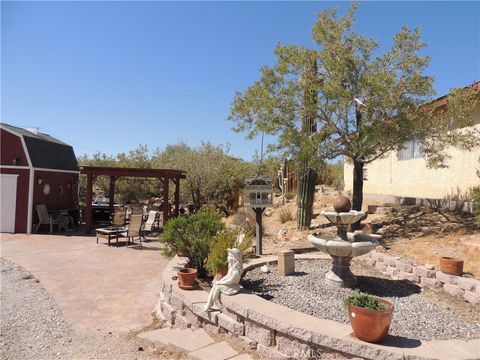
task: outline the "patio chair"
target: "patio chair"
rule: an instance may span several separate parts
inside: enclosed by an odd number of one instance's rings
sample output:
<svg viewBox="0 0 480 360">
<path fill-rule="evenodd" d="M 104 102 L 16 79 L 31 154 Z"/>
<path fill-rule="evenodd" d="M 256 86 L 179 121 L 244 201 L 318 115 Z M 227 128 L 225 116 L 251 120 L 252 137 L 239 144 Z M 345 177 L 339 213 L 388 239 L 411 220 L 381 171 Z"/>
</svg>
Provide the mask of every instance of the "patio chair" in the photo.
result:
<svg viewBox="0 0 480 360">
<path fill-rule="evenodd" d="M 130 222 L 128 228 L 125 232 L 121 233 L 122 236 L 127 238 L 127 243 L 129 243 L 131 238 L 133 243 L 134 236 L 135 237 L 139 237 L 140 245 L 142 245 L 141 240 L 142 234 L 142 230 L 143 216 L 139 214 L 135 214 L 137 215 L 131 215 L 130 218 Z"/>
<path fill-rule="evenodd" d="M 115 208 L 114 211 L 112 222 L 112 224 L 111 224 L 113 227 L 120 228 L 125 226 L 126 218 L 126 210 L 122 208 Z"/>
<path fill-rule="evenodd" d="M 58 231 L 60 231 L 60 228 L 64 226 L 63 222 L 59 221 L 59 217 L 55 217 L 53 214 L 49 214 L 47 208 L 45 204 L 36 204 L 35 207 L 37 214 L 39 220 L 37 226 L 36 224 L 35 232 L 37 232 L 40 226 L 43 225 L 50 225 L 50 233 L 53 233 L 53 225 L 58 225 Z"/>
<path fill-rule="evenodd" d="M 158 228 L 156 223 L 158 223 L 157 219 L 158 215 L 158 211 L 149 211 L 147 220 L 146 221 L 143 225 L 142 230 L 142 236 L 145 240 L 145 234 L 147 233 L 151 233 Z"/>
</svg>

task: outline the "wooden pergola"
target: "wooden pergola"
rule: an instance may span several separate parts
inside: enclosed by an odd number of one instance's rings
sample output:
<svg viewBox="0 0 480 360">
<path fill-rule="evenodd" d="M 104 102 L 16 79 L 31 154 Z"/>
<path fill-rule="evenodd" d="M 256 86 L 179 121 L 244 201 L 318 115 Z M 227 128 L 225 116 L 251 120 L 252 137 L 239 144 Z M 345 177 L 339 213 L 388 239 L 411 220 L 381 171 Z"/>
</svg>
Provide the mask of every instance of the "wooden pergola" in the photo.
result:
<svg viewBox="0 0 480 360">
<path fill-rule="evenodd" d="M 80 173 L 87 176 L 86 212 L 85 217 L 85 233 L 91 233 L 92 229 L 92 212 L 93 190 L 93 183 L 98 176 L 110 176 L 110 182 L 109 196 L 110 200 L 109 206 L 111 214 L 113 212 L 114 202 L 115 181 L 120 177 L 132 177 L 157 178 L 163 186 L 163 216 L 164 220 L 168 220 L 171 215 L 169 203 L 169 185 L 170 179 L 175 185 L 174 201 L 175 211 L 178 215 L 179 209 L 180 179 L 185 179 L 185 172 L 180 170 L 166 169 L 133 168 L 111 167 L 80 166 Z"/>
</svg>

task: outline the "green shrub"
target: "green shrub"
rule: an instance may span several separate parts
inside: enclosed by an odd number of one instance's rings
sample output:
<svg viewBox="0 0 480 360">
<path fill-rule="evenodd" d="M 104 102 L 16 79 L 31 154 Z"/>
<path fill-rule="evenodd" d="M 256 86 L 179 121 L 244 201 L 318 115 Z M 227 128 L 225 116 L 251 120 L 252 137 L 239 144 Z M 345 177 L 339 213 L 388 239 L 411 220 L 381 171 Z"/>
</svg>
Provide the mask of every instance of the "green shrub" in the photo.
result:
<svg viewBox="0 0 480 360">
<path fill-rule="evenodd" d="M 218 213 L 213 212 L 200 211 L 188 217 L 179 217 L 168 220 L 165 225 L 163 234 L 159 238 L 160 242 L 164 245 L 163 254 L 170 257 L 174 256 L 178 251 L 187 251 L 189 260 L 189 266 L 197 269 L 198 277 L 205 277 L 206 273 L 206 262 L 210 249 L 210 245 L 218 232 L 224 230 L 225 226 Z"/>
<path fill-rule="evenodd" d="M 348 309 L 348 305 L 354 305 L 363 308 L 376 311 L 380 310 L 382 311 L 387 309 L 386 305 L 381 302 L 379 298 L 371 295 L 362 293 L 357 289 L 354 294 L 342 300 L 344 309 Z"/>
<path fill-rule="evenodd" d="M 473 188 L 472 191 L 474 207 L 477 217 L 477 223 L 479 227 L 480 225 L 480 186 Z"/>
<path fill-rule="evenodd" d="M 294 219 L 293 216 L 292 212 L 290 209 L 284 208 L 280 210 L 278 214 L 279 221 L 283 224 Z"/>
<path fill-rule="evenodd" d="M 250 246 L 252 238 L 247 235 L 244 241 L 240 244 L 236 244 L 238 233 L 234 230 L 225 230 L 217 234 L 211 244 L 211 248 L 208 257 L 206 266 L 210 274 L 214 276 L 218 269 L 228 266 L 227 258 L 228 254 L 228 249 L 237 246 L 243 255 Z"/>
</svg>

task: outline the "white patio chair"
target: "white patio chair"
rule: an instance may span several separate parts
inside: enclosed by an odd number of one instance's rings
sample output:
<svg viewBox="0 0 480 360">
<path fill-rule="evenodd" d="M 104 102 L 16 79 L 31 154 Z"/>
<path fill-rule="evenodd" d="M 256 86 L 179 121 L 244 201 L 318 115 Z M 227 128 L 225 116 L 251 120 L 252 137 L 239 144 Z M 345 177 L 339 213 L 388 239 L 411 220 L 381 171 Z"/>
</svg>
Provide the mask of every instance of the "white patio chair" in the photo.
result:
<svg viewBox="0 0 480 360">
<path fill-rule="evenodd" d="M 142 232 L 142 237 L 146 238 L 145 237 L 145 233 L 150 233 L 154 230 L 157 229 L 157 225 L 155 224 L 157 221 L 158 211 L 149 211 L 147 220 L 146 221 L 143 225 Z"/>
<path fill-rule="evenodd" d="M 60 228 L 64 226 L 63 225 L 59 220 L 58 218 L 54 218 L 53 214 L 49 214 L 47 208 L 45 204 L 36 204 L 35 207 L 39 220 L 38 224 L 36 225 L 35 232 L 37 232 L 40 226 L 44 224 L 46 224 L 50 225 L 50 233 L 54 232 L 53 231 L 53 224 L 58 225 L 58 231 L 60 231 Z"/>
</svg>

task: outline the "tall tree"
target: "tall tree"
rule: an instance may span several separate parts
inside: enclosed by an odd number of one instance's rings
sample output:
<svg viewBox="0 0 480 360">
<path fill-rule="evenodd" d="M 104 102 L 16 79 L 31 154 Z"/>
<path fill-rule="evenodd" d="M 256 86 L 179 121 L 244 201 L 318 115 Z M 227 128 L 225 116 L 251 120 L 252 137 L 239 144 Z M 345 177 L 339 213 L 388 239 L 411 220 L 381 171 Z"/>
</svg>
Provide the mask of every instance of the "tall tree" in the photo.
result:
<svg viewBox="0 0 480 360">
<path fill-rule="evenodd" d="M 295 158 L 297 163 L 299 181 L 297 197 L 297 225 L 299 229 L 308 229 L 311 221 L 316 173 L 318 162 L 317 149 L 324 132 L 317 130 L 318 118 L 318 93 L 321 80 L 318 75 L 317 61 L 315 52 L 299 46 L 286 46 L 278 45 L 274 53 L 277 58 L 277 63 L 272 67 L 265 66 L 261 70 L 261 78 L 242 93 L 238 92 L 234 98 L 229 119 L 237 122 L 236 131 L 243 131 L 248 130 L 248 137 L 252 138 L 260 132 L 278 135 L 279 143 L 275 146 L 271 146 L 270 150 L 277 150 Z"/>
<path fill-rule="evenodd" d="M 473 126 L 475 119 L 470 115 L 478 102 L 478 86 L 452 92 L 441 104 L 428 102 L 434 94 L 432 77 L 425 74 L 430 58 L 419 53 L 426 45 L 421 41 L 419 29 L 411 30 L 404 26 L 394 37 L 392 47 L 383 54 L 378 54 L 378 45 L 375 40 L 356 34 L 353 30 L 354 14 L 357 6 L 354 2 L 344 17 L 338 16 L 335 9 L 327 10 L 320 13 L 312 30 L 313 39 L 319 48 L 309 49 L 298 46 L 279 46 L 275 52 L 279 60 L 275 68 L 262 68 L 262 77 L 243 94 L 237 94 L 233 105 L 231 118 L 240 122 L 237 130 L 250 129 L 250 137 L 260 130 L 280 134 L 279 146 L 291 148 L 287 142 L 292 141 L 298 154 L 313 153 L 312 146 L 318 146 L 315 150 L 321 159 L 342 156 L 353 164 L 353 209 L 360 210 L 363 202 L 363 169 L 365 165 L 382 157 L 388 152 L 401 149 L 405 143 L 415 139 L 421 141 L 428 166 L 445 166 L 449 145 L 467 149 L 480 145 L 479 131 L 472 127 L 455 132 L 455 128 Z M 299 93 L 304 85 L 294 77 L 302 73 L 312 56 L 318 68 L 318 81 L 312 86 L 317 92 L 316 102 L 318 106 L 316 116 L 318 131 L 306 138 L 294 130 L 293 122 L 306 108 Z"/>
</svg>

